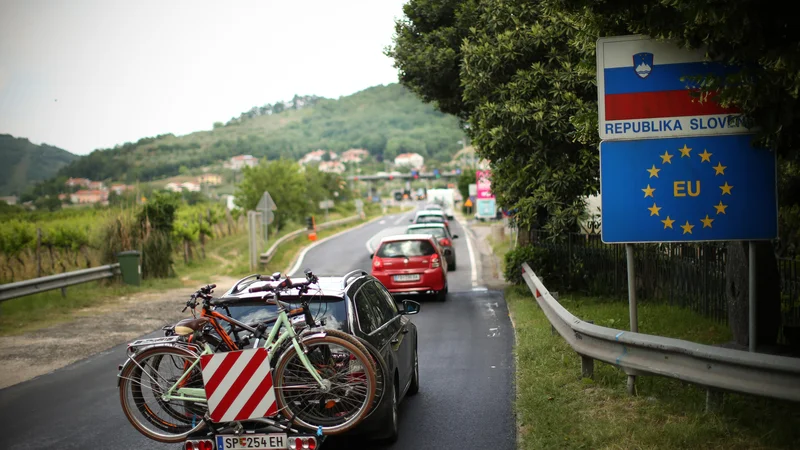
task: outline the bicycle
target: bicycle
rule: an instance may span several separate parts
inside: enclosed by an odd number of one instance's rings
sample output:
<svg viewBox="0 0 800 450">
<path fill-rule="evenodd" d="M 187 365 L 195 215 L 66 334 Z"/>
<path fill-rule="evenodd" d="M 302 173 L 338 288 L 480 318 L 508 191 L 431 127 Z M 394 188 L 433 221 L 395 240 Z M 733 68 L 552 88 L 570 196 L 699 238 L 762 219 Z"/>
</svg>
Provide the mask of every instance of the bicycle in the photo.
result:
<svg viewBox="0 0 800 450">
<path fill-rule="evenodd" d="M 288 278 L 276 284 L 249 288 L 249 292 L 266 292 L 262 299 L 277 306 L 277 315 L 253 326 L 216 312 L 213 307 L 231 304 L 231 300 L 211 298 L 214 285 L 204 287 L 191 297 L 184 309 L 197 307 L 199 298 L 203 305 L 201 319 L 190 327 L 192 333 L 135 341 L 129 345 L 130 356 L 119 372 L 120 399 L 125 416 L 137 430 L 149 438 L 160 442 L 173 443 L 180 442 L 208 427 L 218 427 L 209 417 L 200 361 L 202 356 L 215 353 L 207 341 L 210 335 L 206 324 L 218 333 L 227 350 L 237 350 L 248 341 L 235 335 L 235 342 L 215 319 L 220 319 L 252 334 L 255 340 L 254 348 L 258 348 L 261 340 L 270 357 L 276 403 L 278 416 L 298 426 L 325 435 L 339 434 L 354 428 L 371 410 L 376 388 L 376 374 L 374 362 L 365 347 L 352 336 L 334 330 L 312 329 L 317 325 L 310 313 L 307 300 L 302 300 L 302 308 L 294 308 L 279 299 L 281 292 L 297 289 L 300 299 L 318 279 L 307 270 L 307 282 L 294 283 Z M 304 315 L 308 331 L 297 334 L 289 318 Z M 287 429 L 279 420 L 263 418 L 261 422 Z M 274 324 L 267 335 L 268 324 Z"/>
</svg>

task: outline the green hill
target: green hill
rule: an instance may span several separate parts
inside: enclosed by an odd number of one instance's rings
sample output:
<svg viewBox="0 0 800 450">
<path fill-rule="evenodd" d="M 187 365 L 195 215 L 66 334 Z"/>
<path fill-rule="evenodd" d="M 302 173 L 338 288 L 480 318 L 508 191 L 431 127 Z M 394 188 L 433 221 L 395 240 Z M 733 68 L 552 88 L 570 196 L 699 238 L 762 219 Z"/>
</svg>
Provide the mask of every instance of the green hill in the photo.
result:
<svg viewBox="0 0 800 450">
<path fill-rule="evenodd" d="M 292 101 L 256 107 L 225 123 L 215 123 L 213 130 L 196 132 L 183 136 L 165 135 L 142 139 L 135 143 L 127 143 L 114 149 L 98 150 L 73 162 L 59 171 L 60 176 L 83 177 L 95 180 L 146 181 L 177 175 L 181 166 L 190 169 L 211 164 L 241 154 L 277 159 L 281 157 L 297 159 L 309 151 L 324 149 L 340 152 L 352 148 L 365 148 L 378 160 L 406 152 L 417 152 L 429 159 L 447 162 L 460 148 L 463 135 L 456 118 L 438 112 L 431 106 L 422 102 L 412 93 L 398 84 L 373 87 L 339 99 L 327 99 L 313 96 L 295 97 Z"/>
<path fill-rule="evenodd" d="M 65 150 L 44 144 L 37 145 L 24 138 L 16 138 L 7 134 L 0 134 L 0 186 L 0 195 L 21 195 L 31 184 L 53 177 L 61 168 L 80 157 Z"/>
</svg>

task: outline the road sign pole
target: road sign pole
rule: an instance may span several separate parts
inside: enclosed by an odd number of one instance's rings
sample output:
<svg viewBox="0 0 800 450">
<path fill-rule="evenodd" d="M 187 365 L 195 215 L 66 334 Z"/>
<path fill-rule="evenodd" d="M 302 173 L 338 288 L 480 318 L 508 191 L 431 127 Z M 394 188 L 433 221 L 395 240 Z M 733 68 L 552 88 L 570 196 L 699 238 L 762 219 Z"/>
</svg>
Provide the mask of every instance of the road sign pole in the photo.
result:
<svg viewBox="0 0 800 450">
<path fill-rule="evenodd" d="M 628 286 L 629 306 L 630 328 L 632 332 L 638 332 L 638 312 L 636 298 L 636 286 L 634 262 L 634 249 L 632 244 L 626 244 L 626 256 L 627 268 Z M 630 395 L 635 395 L 636 391 L 635 387 L 636 375 L 627 375 L 627 390 Z"/>
<path fill-rule="evenodd" d="M 756 334 L 756 261 L 756 241 L 749 241 L 749 265 L 748 269 L 749 275 L 749 352 L 755 352 L 757 343 Z"/>
</svg>

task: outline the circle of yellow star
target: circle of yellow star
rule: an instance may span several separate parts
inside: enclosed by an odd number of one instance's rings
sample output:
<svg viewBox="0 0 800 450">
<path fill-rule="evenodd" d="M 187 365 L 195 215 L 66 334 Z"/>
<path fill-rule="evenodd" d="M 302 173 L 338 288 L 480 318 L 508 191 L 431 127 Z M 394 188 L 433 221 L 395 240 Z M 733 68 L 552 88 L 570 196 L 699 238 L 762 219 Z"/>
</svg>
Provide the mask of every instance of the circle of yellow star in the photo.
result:
<svg viewBox="0 0 800 450">
<path fill-rule="evenodd" d="M 703 224 L 703 228 L 709 227 L 707 228 L 712 228 L 711 224 L 715 220 L 708 217 L 710 216 L 706 215 L 705 219 L 701 219 L 701 221 Z"/>
<path fill-rule="evenodd" d="M 668 151 L 665 151 L 665 154 L 660 156 L 662 159 L 662 164 L 666 164 L 667 163 L 671 164 L 671 159 L 673 156 L 673 155 L 668 153 Z"/>
<path fill-rule="evenodd" d="M 722 165 L 720 161 L 718 164 L 718 165 L 713 167 L 713 169 L 716 171 L 715 176 L 718 175 L 724 175 L 724 170 L 728 167 Z"/>
<path fill-rule="evenodd" d="M 731 194 L 731 190 L 734 186 L 728 185 L 727 180 L 723 186 L 719 186 L 722 191 L 722 195 L 728 194 L 729 195 L 733 195 Z"/>
<path fill-rule="evenodd" d="M 653 193 L 656 189 L 655 188 L 651 188 L 649 184 L 648 184 L 646 188 L 642 189 L 641 190 L 645 193 L 644 197 L 653 197 Z"/>
<path fill-rule="evenodd" d="M 684 143 L 684 145 L 683 148 L 679 149 L 678 149 L 681 153 L 681 157 L 690 157 L 690 152 L 692 149 L 687 147 Z"/>
<path fill-rule="evenodd" d="M 656 215 L 657 217 L 659 214 L 659 212 L 662 207 L 657 207 L 656 203 L 654 203 L 652 207 L 648 208 L 647 208 L 650 212 L 650 216 Z"/>
<path fill-rule="evenodd" d="M 725 211 L 728 206 L 729 205 L 724 205 L 721 200 L 719 203 L 719 204 L 714 206 L 714 207 L 716 210 L 716 214 L 726 214 L 726 212 Z"/>
<path fill-rule="evenodd" d="M 681 225 L 681 227 L 683 230 L 683 234 L 692 234 L 692 230 L 694 227 L 694 225 L 690 225 L 688 219 L 685 225 Z"/>
<path fill-rule="evenodd" d="M 654 177 L 658 177 L 658 172 L 662 169 L 657 169 L 654 164 L 651 169 L 646 169 L 650 174 L 650 178 Z"/>
<path fill-rule="evenodd" d="M 671 230 L 673 227 L 673 223 L 676 221 L 669 218 L 671 217 L 667 216 L 667 218 L 665 220 L 661 220 L 662 223 L 664 223 L 664 229 L 670 228 Z"/>
<path fill-rule="evenodd" d="M 710 153 L 706 150 L 708 149 L 704 149 L 704 152 L 699 154 L 699 155 L 701 158 L 701 162 L 710 162 L 710 158 L 712 155 L 712 153 Z"/>
</svg>

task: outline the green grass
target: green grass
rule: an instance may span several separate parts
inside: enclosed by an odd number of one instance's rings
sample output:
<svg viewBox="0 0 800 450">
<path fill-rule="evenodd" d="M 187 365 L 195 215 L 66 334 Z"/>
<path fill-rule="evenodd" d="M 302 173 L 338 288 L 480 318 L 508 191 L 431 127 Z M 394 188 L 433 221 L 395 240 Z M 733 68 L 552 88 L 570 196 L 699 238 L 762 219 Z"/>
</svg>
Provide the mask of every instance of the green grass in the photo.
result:
<svg viewBox="0 0 800 450">
<path fill-rule="evenodd" d="M 510 236 L 506 235 L 501 239 L 495 239 L 493 235 L 489 235 L 488 240 L 493 252 L 496 256 L 500 265 L 501 272 L 505 273 L 505 254 L 513 248 L 513 244 L 511 241 Z"/>
<path fill-rule="evenodd" d="M 245 229 L 240 229 L 238 233 L 208 242 L 205 247 L 206 259 L 201 259 L 196 251 L 192 262 L 185 263 L 178 252 L 173 256 L 176 277 L 156 280 L 145 280 L 137 287 L 107 281 L 91 282 L 67 288 L 67 298 L 62 298 L 60 290 L 56 290 L 10 300 L 0 303 L 0 336 L 17 334 L 68 321 L 81 309 L 97 306 L 123 296 L 138 292 L 197 286 L 211 282 L 215 275 L 225 275 L 237 278 L 251 273 L 248 260 L 248 237 Z M 258 269 L 263 273 L 283 272 L 301 250 L 312 243 L 304 234 L 281 245 L 267 268 Z M 318 231 L 318 240 L 361 223 L 361 220 L 336 227 Z M 270 235 L 268 246 L 282 236 L 299 228 L 297 224 L 289 224 L 277 235 Z M 368 220 L 382 214 L 381 209 L 364 205 Z M 330 212 L 329 221 L 353 215 L 349 213 Z M 387 209 L 387 215 L 402 211 L 398 206 Z"/>
<path fill-rule="evenodd" d="M 637 381 L 638 397 L 626 394 L 624 373 L 609 364 L 595 362 L 595 380 L 580 378 L 580 359 L 561 337 L 551 335 L 550 324 L 524 285 L 506 289 L 506 298 L 516 330 L 517 339 L 515 353 L 517 358 L 516 407 L 519 430 L 520 449 L 679 449 L 718 449 L 797 448 L 800 441 L 800 404 L 726 393 L 722 410 L 712 414 L 704 413 L 705 390 L 673 379 L 651 376 L 639 377 Z M 727 328 L 686 310 L 660 305 L 642 304 L 639 309 L 640 331 L 710 344 L 727 341 L 729 337 Z M 584 320 L 593 320 L 596 324 L 623 329 L 628 327 L 627 306 L 623 303 L 563 294 L 559 301 L 572 313 Z"/>
</svg>

